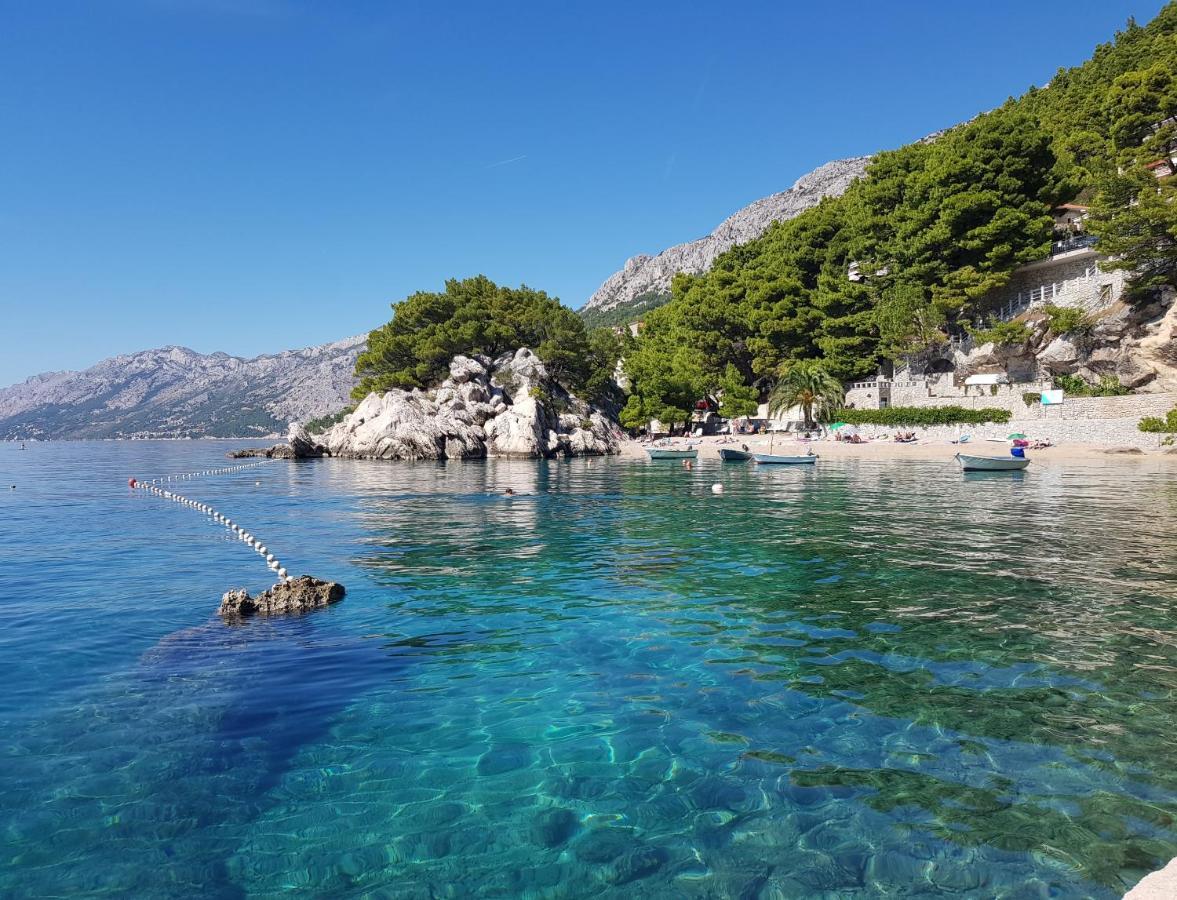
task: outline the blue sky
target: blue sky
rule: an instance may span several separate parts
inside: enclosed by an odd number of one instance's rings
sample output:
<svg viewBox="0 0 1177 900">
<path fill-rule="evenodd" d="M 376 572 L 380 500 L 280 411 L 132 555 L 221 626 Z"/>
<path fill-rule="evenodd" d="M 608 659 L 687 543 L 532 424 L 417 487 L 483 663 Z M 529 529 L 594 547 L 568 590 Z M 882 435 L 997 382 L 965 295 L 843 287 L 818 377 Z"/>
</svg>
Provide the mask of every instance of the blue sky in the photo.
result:
<svg viewBox="0 0 1177 900">
<path fill-rule="evenodd" d="M 974 115 L 1084 59 L 1133 14 L 1143 24 L 1161 8 L 1160 0 L 785 3 L 779 2 L 295 2 L 291 0 L 0 0 L 0 386 L 42 371 L 84 367 L 112 354 L 172 343 L 248 355 L 324 342 L 368 330 L 388 319 L 388 303 L 419 289 L 438 289 L 447 277 L 484 273 L 497 281 L 543 288 L 576 308 L 628 257 L 703 235 L 741 205 L 781 189 L 822 161 L 896 146 Z"/>
</svg>

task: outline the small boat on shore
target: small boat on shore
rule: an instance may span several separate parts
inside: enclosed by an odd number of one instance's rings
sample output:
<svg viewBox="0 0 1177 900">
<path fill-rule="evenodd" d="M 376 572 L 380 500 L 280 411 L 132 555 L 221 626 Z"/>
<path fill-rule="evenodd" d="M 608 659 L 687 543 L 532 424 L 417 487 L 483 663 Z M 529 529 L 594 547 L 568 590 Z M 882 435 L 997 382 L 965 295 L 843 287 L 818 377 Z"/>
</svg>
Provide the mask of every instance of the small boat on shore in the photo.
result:
<svg viewBox="0 0 1177 900">
<path fill-rule="evenodd" d="M 1012 456 L 1006 457 L 973 456 L 957 453 L 954 458 L 959 462 L 963 472 L 1000 471 L 1020 471 L 1027 468 L 1031 462 L 1029 458 Z"/>
<path fill-rule="evenodd" d="M 748 451 L 730 448 L 719 448 L 718 451 L 721 461 L 730 462 L 748 461 L 753 459 L 753 454 Z"/>
<path fill-rule="evenodd" d="M 780 464 L 795 465 L 814 464 L 819 458 L 817 454 L 795 455 L 779 455 L 758 453 L 752 455 L 755 462 L 762 465 L 769 464 Z"/>
<path fill-rule="evenodd" d="M 697 458 L 698 454 L 697 449 L 683 449 L 661 448 L 648 447 L 646 450 L 651 460 L 693 460 Z"/>
</svg>

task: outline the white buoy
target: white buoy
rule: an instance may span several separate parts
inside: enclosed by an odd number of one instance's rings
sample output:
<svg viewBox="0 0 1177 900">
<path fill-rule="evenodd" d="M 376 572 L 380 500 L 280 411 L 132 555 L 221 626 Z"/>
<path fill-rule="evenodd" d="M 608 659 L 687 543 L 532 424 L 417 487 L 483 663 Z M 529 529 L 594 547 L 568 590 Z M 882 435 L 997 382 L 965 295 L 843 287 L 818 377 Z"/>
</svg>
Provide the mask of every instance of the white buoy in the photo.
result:
<svg viewBox="0 0 1177 900">
<path fill-rule="evenodd" d="M 722 484 L 718 483 L 714 483 L 711 487 L 712 493 L 717 494 L 721 494 L 724 492 L 724 488 Z"/>
</svg>

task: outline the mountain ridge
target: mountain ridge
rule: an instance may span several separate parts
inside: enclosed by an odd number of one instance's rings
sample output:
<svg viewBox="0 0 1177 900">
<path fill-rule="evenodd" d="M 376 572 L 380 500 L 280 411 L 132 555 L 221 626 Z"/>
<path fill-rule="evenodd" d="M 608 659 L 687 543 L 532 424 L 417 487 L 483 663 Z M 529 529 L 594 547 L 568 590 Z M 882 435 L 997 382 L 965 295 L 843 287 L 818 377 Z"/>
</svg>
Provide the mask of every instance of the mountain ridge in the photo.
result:
<svg viewBox="0 0 1177 900">
<path fill-rule="evenodd" d="M 115 438 L 261 437 L 285 431 L 288 421 L 309 419 L 335 412 L 350 403 L 355 361 L 368 336 L 362 334 L 331 343 L 245 358 L 218 351 L 204 354 L 177 344 L 110 357 L 86 369 L 39 373 L 0 391 L 0 440 Z"/>
<path fill-rule="evenodd" d="M 758 237 L 774 222 L 790 219 L 820 202 L 824 197 L 841 195 L 853 180 L 863 175 L 871 156 L 857 156 L 828 162 L 801 176 L 787 189 L 756 200 L 731 214 L 706 236 L 669 247 L 655 254 L 638 254 L 627 259 L 622 268 L 606 279 L 578 312 L 589 318 L 634 304 L 651 295 L 668 294 L 673 276 L 679 272 L 697 274 L 709 269 L 716 258 L 731 247 Z"/>
</svg>

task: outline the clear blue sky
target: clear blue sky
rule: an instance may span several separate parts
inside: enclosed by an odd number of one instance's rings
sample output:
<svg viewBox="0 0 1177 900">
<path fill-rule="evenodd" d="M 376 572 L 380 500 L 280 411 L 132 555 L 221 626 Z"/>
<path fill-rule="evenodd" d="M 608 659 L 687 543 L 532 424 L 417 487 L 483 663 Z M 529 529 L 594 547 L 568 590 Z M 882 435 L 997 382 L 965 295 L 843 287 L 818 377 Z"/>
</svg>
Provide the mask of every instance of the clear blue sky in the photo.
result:
<svg viewBox="0 0 1177 900">
<path fill-rule="evenodd" d="M 576 308 L 629 256 L 701 236 L 738 207 L 783 187 L 825 160 L 896 146 L 984 110 L 1082 60 L 1133 15 L 1143 24 L 1160 9 L 1160 0 L 782 3 L 778 2 L 319 2 L 287 0 L 0 0 L 0 386 L 46 370 L 85 367 L 108 355 L 172 343 L 248 355 L 324 342 L 369 330 L 387 319 L 389 302 L 418 289 L 438 289 L 446 277 L 484 273 L 497 281 L 543 288 Z"/>
</svg>

